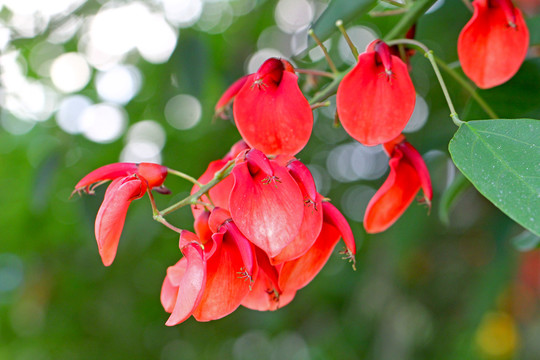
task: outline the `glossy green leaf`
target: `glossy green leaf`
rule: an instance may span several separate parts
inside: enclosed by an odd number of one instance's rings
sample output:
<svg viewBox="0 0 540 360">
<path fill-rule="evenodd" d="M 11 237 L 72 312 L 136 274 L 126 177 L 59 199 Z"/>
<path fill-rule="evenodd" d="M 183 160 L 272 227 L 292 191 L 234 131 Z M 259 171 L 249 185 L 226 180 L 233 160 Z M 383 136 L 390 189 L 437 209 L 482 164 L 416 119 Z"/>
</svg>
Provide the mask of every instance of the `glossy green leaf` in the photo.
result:
<svg viewBox="0 0 540 360">
<path fill-rule="evenodd" d="M 450 153 L 455 164 L 461 171 L 482 194 L 506 214 L 520 224 L 534 233 L 540 236 L 540 120 L 524 119 L 505 120 L 504 119 L 472 121 L 462 124 L 450 142 L 449 147 Z"/>
<path fill-rule="evenodd" d="M 377 2 L 376 0 L 332 0 L 326 9 L 317 20 L 312 27 L 315 34 L 323 41 L 330 37 L 333 33 L 338 31 L 338 30 L 335 24 L 337 20 L 342 20 L 344 25 L 345 25 L 352 20 L 361 16 L 373 8 Z M 311 38 L 309 40 L 309 49 L 315 45 Z"/>
</svg>

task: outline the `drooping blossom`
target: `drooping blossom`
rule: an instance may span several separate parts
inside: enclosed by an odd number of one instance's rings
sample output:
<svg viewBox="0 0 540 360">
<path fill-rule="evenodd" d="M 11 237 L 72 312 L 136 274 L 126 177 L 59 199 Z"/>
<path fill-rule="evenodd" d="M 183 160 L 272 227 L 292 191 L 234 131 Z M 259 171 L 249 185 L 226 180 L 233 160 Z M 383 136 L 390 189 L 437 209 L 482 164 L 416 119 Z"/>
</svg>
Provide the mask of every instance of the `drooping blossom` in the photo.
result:
<svg viewBox="0 0 540 360">
<path fill-rule="evenodd" d="M 365 52 L 359 55 L 358 62 L 355 66 L 343 79 L 338 87 L 336 100 L 339 119 L 347 133 L 364 145 L 373 146 L 390 141 L 401 133 L 411 116 L 415 105 L 416 95 L 414 87 L 408 72 L 407 66 L 399 57 L 392 55 L 387 44 L 379 40 L 370 43 Z"/>
<path fill-rule="evenodd" d="M 185 230 L 181 232 L 179 245 L 184 257 L 176 264 L 169 268 L 162 287 L 161 300 L 165 310 L 171 314 L 166 325 L 176 325 L 193 315 L 197 321 L 207 321 L 220 318 L 232 312 L 240 305 L 260 311 L 275 310 L 288 304 L 294 297 L 297 291 L 308 284 L 317 274 L 328 260 L 339 239 L 343 238 L 347 248 L 346 252 L 351 259 L 356 251 L 353 235 L 349 225 L 341 213 L 317 192 L 313 178 L 308 168 L 298 160 L 288 155 L 277 156 L 271 160 L 258 150 L 236 144 L 223 161 L 236 155 L 236 162 L 232 171 L 233 185 L 229 183 L 211 196 L 214 204 L 218 201 L 226 204 L 223 208 L 216 206 L 209 212 L 201 207 L 194 213 L 198 214 L 194 224 L 196 235 Z M 205 172 L 207 181 L 213 177 L 216 170 L 210 168 Z"/>
<path fill-rule="evenodd" d="M 300 151 L 307 143 L 310 137 L 313 125 L 313 115 L 310 105 L 298 86 L 298 78 L 291 64 L 284 59 L 270 58 L 263 63 L 256 73 L 243 77 L 233 84 L 223 95 L 216 106 L 216 115 L 223 115 L 223 109 L 234 97 L 233 110 L 235 123 L 242 137 L 250 147 L 258 149 L 267 155 L 287 154 L 294 155 Z"/>
<path fill-rule="evenodd" d="M 249 292 L 253 278 L 257 276 L 258 269 L 253 246 L 238 230 L 232 221 L 228 212 L 224 209 L 216 208 L 211 213 L 205 212 L 200 215 L 199 223 L 196 229 L 197 235 L 185 230 L 180 234 L 179 245 L 184 257 L 174 265 L 168 268 L 161 292 L 161 302 L 166 311 L 172 314 L 165 325 L 172 326 L 184 321 L 192 315 L 199 321 L 208 321 L 221 318 L 234 311 Z"/>
<path fill-rule="evenodd" d="M 114 163 L 98 168 L 87 175 L 76 184 L 74 192 L 84 192 L 92 194 L 97 186 L 107 181 L 112 180 L 106 192 L 95 221 L 95 234 L 100 255 L 105 266 L 109 266 L 114 260 L 129 205 L 133 200 L 141 198 L 148 189 L 160 189 L 167 175 L 167 168 L 158 164 L 148 163 Z"/>
<path fill-rule="evenodd" d="M 431 182 L 428 170 L 421 156 L 418 152 L 411 144 L 407 142 L 404 136 L 402 134 L 392 141 L 384 144 L 384 149 L 390 157 L 389 163 L 390 169 L 389 176 L 370 201 L 367 207 L 364 219 L 364 227 L 368 233 L 376 233 L 384 231 L 394 223 L 403 213 L 411 203 L 420 189 L 424 190 L 423 201 L 430 206 L 432 197 L 432 193 Z"/>
<path fill-rule="evenodd" d="M 458 40 L 458 53 L 463 71 L 478 87 L 485 89 L 494 87 L 504 83 L 514 76 L 519 69 L 525 58 L 529 43 L 529 32 L 521 11 L 512 4 L 511 0 L 473 0 L 474 11 L 473 16 L 460 33 Z"/>
<path fill-rule="evenodd" d="M 242 305 L 248 308 L 261 311 L 276 310 L 288 304 L 294 297 L 297 291 L 309 284 L 325 265 L 341 237 L 344 241 L 349 254 L 354 255 L 356 251 L 351 229 L 343 216 L 335 207 L 328 202 L 323 202 L 320 210 L 324 215 L 321 230 L 312 246 L 303 254 L 299 257 L 276 265 L 271 265 L 270 260 L 264 252 L 257 252 L 257 257 L 259 264 L 259 272 L 252 289 L 246 298 L 242 301 Z"/>
<path fill-rule="evenodd" d="M 252 149 L 245 154 L 245 161 L 238 161 L 233 170 L 234 184 L 229 199 L 229 208 L 234 221 L 242 233 L 252 242 L 263 250 L 271 257 L 278 255 L 284 247 L 291 243 L 299 232 L 302 223 L 304 210 L 304 201 L 300 188 L 286 167 L 282 166 L 274 160 L 269 160 L 260 150 Z"/>
</svg>

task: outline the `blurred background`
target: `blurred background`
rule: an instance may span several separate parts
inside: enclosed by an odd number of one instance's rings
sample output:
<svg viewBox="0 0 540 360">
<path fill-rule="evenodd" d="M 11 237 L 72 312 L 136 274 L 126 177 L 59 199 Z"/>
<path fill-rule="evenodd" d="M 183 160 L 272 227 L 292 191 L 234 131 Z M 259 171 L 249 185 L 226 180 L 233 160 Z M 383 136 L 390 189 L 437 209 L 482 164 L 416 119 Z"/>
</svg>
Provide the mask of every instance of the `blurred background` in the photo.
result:
<svg viewBox="0 0 540 360">
<path fill-rule="evenodd" d="M 106 187 L 98 188 L 95 196 L 69 197 L 76 182 L 92 169 L 116 161 L 154 161 L 198 177 L 211 161 L 222 157 L 240 137 L 231 121 L 213 120 L 213 107 L 222 92 L 238 77 L 253 72 L 271 55 L 289 58 L 297 67 L 327 69 L 320 49 L 307 49 L 307 29 L 328 5 L 326 0 L 151 0 L 143 1 L 67 0 L 0 0 L 0 359 L 345 359 L 540 359 L 540 253 L 531 250 L 537 242 L 463 181 L 449 159 L 447 145 L 455 129 L 429 63 L 421 56 L 412 57 L 412 76 L 417 92 L 417 107 L 405 131 L 410 142 L 424 155 L 434 184 L 434 200 L 430 215 L 425 207 L 413 204 L 396 224 L 383 234 L 368 237 L 361 224 L 367 203 L 386 177 L 389 161 L 380 147 L 365 147 L 353 141 L 342 129 L 333 127 L 335 99 L 329 107 L 315 110 L 315 128 L 309 144 L 298 156 L 315 175 L 320 194 L 330 197 L 351 222 L 358 245 L 357 272 L 336 251 L 322 272 L 283 309 L 263 313 L 241 308 L 223 319 L 201 324 L 192 318 L 173 329 L 163 325 L 168 317 L 158 300 L 166 268 L 179 260 L 178 235 L 152 220 L 150 205 L 146 197 L 131 204 L 116 259 L 108 269 L 100 261 L 94 236 L 94 220 Z M 481 93 L 502 118 L 540 117 L 540 60 L 532 51 L 519 73 L 507 84 Z M 439 0 L 418 23 L 415 34 L 443 60 L 456 67 L 458 33 L 472 15 L 460 1 Z M 363 16 L 348 24 L 348 32 L 359 49 L 386 33 L 399 17 Z M 450 77 L 446 81 L 462 119 L 481 119 L 487 116 Z M 324 42 L 341 71 L 355 62 L 343 38 L 337 33 Z M 172 176 L 165 182 L 175 195 L 156 195 L 161 209 L 189 195 L 190 184 Z M 178 227 L 192 230 L 192 214 L 183 208 L 167 218 Z M 300 83 L 309 98 L 326 80 L 317 83 L 300 74 Z M 532 20 L 538 22 L 534 1 L 527 1 Z M 394 7 L 378 4 L 374 15 Z M 460 188 L 449 194 L 447 188 Z"/>
</svg>

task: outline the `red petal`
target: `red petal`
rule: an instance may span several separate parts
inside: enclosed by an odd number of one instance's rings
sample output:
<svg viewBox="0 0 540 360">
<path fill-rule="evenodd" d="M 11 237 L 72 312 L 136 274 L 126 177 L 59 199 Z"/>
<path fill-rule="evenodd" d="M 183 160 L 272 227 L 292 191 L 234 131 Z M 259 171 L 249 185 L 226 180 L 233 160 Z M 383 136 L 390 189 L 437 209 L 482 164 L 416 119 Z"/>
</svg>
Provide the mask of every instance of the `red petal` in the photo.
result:
<svg viewBox="0 0 540 360">
<path fill-rule="evenodd" d="M 175 269 L 173 266 L 171 273 L 176 272 L 175 276 L 182 275 L 178 282 L 171 280 L 171 284 L 178 285 L 178 292 L 174 308 L 171 315 L 165 325 L 172 326 L 180 323 L 184 321 L 190 316 L 201 300 L 206 281 L 206 263 L 202 248 L 197 243 L 190 243 L 183 248 L 182 251 L 187 261 L 185 268 Z M 168 269 L 167 277 L 170 277 Z"/>
<path fill-rule="evenodd" d="M 158 164 L 152 163 L 143 163 L 138 164 L 137 174 L 144 178 L 148 183 L 148 187 L 151 189 L 155 187 L 158 187 L 162 185 L 168 173 L 167 167 Z"/>
<path fill-rule="evenodd" d="M 185 271 L 187 263 L 186 257 L 181 259 L 174 266 L 168 267 L 167 274 L 162 285 L 160 297 L 161 303 L 164 308 L 166 312 L 171 313 L 173 312 L 177 297 L 178 293 L 178 285 L 172 283 L 169 274 L 173 272 L 181 277 Z"/>
<path fill-rule="evenodd" d="M 235 122 L 242 137 L 252 148 L 256 148 L 268 155 L 285 154 L 293 155 L 299 152 L 308 142 L 313 126 L 313 115 L 309 104 L 299 88 L 297 82 L 297 76 L 293 73 L 281 70 L 282 74 L 278 85 L 274 82 L 277 77 L 274 73 L 267 78 L 257 79 L 256 74 L 251 75 L 238 94 L 233 105 L 233 110 Z"/>
<path fill-rule="evenodd" d="M 415 169 L 420 181 L 421 187 L 424 193 L 425 200 L 430 206 L 432 198 L 432 187 L 429 172 L 425 163 L 422 157 L 414 147 L 408 142 L 404 142 L 400 147 L 404 157 Z"/>
<path fill-rule="evenodd" d="M 245 83 L 248 77 L 247 75 L 235 81 L 223 94 L 220 98 L 215 106 L 215 115 L 223 118 L 224 109 L 234 98 Z"/>
<path fill-rule="evenodd" d="M 113 180 L 105 193 L 105 197 L 96 217 L 95 230 L 96 238 L 103 265 L 107 266 L 111 265 L 114 259 L 126 217 L 127 210 L 131 201 L 142 197 L 146 191 L 146 184 L 136 177 L 128 177 Z"/>
<path fill-rule="evenodd" d="M 272 266 L 268 257 L 263 251 L 257 248 L 256 251 L 256 255 L 259 268 L 258 274 L 250 292 L 242 301 L 242 305 L 250 309 L 261 311 L 275 310 L 288 304 L 294 297 L 297 289 L 289 289 L 285 292 L 282 292 L 278 283 L 278 272 L 276 267 Z"/>
<path fill-rule="evenodd" d="M 91 192 L 89 188 L 92 184 L 103 181 L 112 180 L 118 178 L 123 177 L 137 173 L 137 164 L 133 163 L 113 163 L 101 167 L 95 170 L 88 174 L 84 177 L 77 183 L 75 187 L 75 191 L 83 190 L 87 192 Z"/>
<path fill-rule="evenodd" d="M 368 233 L 376 233 L 384 231 L 394 223 L 408 207 L 413 200 L 420 188 L 420 180 L 416 170 L 408 161 L 404 161 L 402 152 L 399 147 L 396 147 L 389 162 L 390 168 L 389 176 L 370 201 L 367 207 L 364 219 L 364 227 Z"/>
<path fill-rule="evenodd" d="M 241 233 L 233 221 L 225 223 L 229 237 L 235 242 L 238 249 L 241 255 L 244 265 L 244 269 L 247 275 L 253 277 L 255 272 L 256 264 L 253 244 Z"/>
<path fill-rule="evenodd" d="M 278 264 L 287 261 L 293 260 L 305 254 L 312 246 L 316 240 L 321 230 L 323 222 L 323 211 L 322 198 L 318 193 L 315 202 L 311 202 L 303 191 L 304 199 L 304 210 L 302 223 L 298 234 L 293 241 L 284 248 L 276 257 L 272 258 L 272 264 Z"/>
<path fill-rule="evenodd" d="M 376 61 L 377 54 L 372 51 L 360 55 L 356 66 L 342 80 L 337 91 L 337 109 L 340 121 L 346 131 L 355 139 L 365 145 L 371 146 L 380 144 L 388 141 L 399 135 L 406 125 L 414 109 L 416 96 L 414 87 L 408 73 L 406 64 L 396 56 L 391 56 L 392 62 L 392 75 L 387 74 L 382 63 Z"/>
<path fill-rule="evenodd" d="M 303 219 L 304 207 L 302 195 L 298 186 L 286 169 L 271 160 L 274 177 L 270 178 L 264 172 L 260 171 L 254 176 L 251 175 L 246 162 L 237 164 L 233 170 L 235 182 L 229 201 L 230 209 L 233 220 L 242 233 L 253 243 L 262 249 L 271 257 L 277 256 L 285 246 L 291 243 L 298 233 Z"/>
<path fill-rule="evenodd" d="M 315 243 L 309 251 L 301 257 L 295 260 L 284 263 L 279 274 L 279 286 L 284 291 L 297 290 L 307 285 L 318 273 L 326 263 L 340 238 L 340 232 L 333 226 L 327 223 L 324 223 L 320 234 Z"/>
<path fill-rule="evenodd" d="M 525 58 L 529 43 L 529 32 L 520 10 L 516 8 L 513 9 L 515 18 L 515 27 L 510 26 L 507 16 L 508 12 L 495 1 L 491 1 L 488 5 L 488 0 L 474 0 L 474 12 L 473 16 L 460 33 L 458 40 L 458 55 L 464 72 L 478 87 L 486 89 L 499 85 L 509 80 L 519 69 Z"/>
<path fill-rule="evenodd" d="M 209 191 L 210 196 L 214 205 L 228 210 L 228 203 L 230 192 L 233 186 L 234 181 L 231 175 L 226 177 Z M 205 184 L 209 182 L 213 179 L 215 173 L 223 168 L 227 162 L 223 160 L 217 160 L 211 162 L 206 170 L 198 180 L 201 184 Z M 205 209 L 202 205 L 192 205 L 191 207 L 194 218 L 198 218 Z M 199 186 L 194 185 L 190 193 L 193 194 L 199 190 Z M 209 198 L 205 195 L 200 198 L 202 202 L 209 203 Z"/>
<path fill-rule="evenodd" d="M 128 177 L 116 179 L 110 184 L 107 190 L 102 204 L 96 217 L 95 226 L 95 233 L 100 255 L 105 266 L 109 266 L 113 261 L 115 257 L 120 237 L 128 208 L 132 200 L 142 197 L 146 190 L 146 184 L 136 177 Z"/>
<path fill-rule="evenodd" d="M 207 272 L 206 289 L 199 305 L 195 310 L 193 314 L 198 321 L 207 321 L 221 318 L 233 312 L 240 304 L 249 291 L 250 282 L 241 276 L 243 272 L 244 265 L 236 244 L 225 237 L 220 246 L 211 257 L 207 259 Z M 214 234 L 215 237 L 220 234 Z"/>
<path fill-rule="evenodd" d="M 324 222 L 332 225 L 339 230 L 340 234 L 344 241 L 347 248 L 353 255 L 356 254 L 356 247 L 353 233 L 345 217 L 341 213 L 335 206 L 328 202 L 323 202 L 323 208 Z"/>
</svg>

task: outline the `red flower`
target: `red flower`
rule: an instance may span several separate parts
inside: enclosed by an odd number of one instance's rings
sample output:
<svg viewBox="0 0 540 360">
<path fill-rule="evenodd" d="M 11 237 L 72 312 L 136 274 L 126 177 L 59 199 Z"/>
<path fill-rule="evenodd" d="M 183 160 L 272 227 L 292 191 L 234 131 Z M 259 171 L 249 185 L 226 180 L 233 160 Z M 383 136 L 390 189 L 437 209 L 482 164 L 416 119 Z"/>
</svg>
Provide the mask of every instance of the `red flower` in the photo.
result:
<svg viewBox="0 0 540 360">
<path fill-rule="evenodd" d="M 257 251 L 257 259 L 259 266 L 259 272 L 252 289 L 242 302 L 243 306 L 260 311 L 275 310 L 288 304 L 294 297 L 297 291 L 307 285 L 317 275 L 328 260 L 340 238 L 343 238 L 348 250 L 349 255 L 354 255 L 355 251 L 354 239 L 350 227 L 341 213 L 328 202 L 323 202 L 320 211 L 324 214 L 322 227 L 315 241 L 304 254 L 295 259 L 273 266 L 265 253 L 261 251 Z"/>
<path fill-rule="evenodd" d="M 290 63 L 281 59 L 269 58 L 259 69 L 256 73 L 240 79 L 231 86 L 223 95 L 216 106 L 216 114 L 221 116 L 224 107 L 235 97 L 233 107 L 233 112 L 236 125 L 243 139 L 252 147 L 260 150 L 267 155 L 286 154 L 293 155 L 299 152 L 308 142 L 313 126 L 313 116 L 310 105 L 300 90 L 297 83 L 297 77 Z"/>
<path fill-rule="evenodd" d="M 390 169 L 390 173 L 388 177 L 381 187 L 369 202 L 364 218 L 364 227 L 368 233 L 375 233 L 384 231 L 396 221 L 412 202 L 418 191 L 422 188 L 424 195 L 424 201 L 429 205 L 431 204 L 432 194 L 431 182 L 428 170 L 421 156 L 413 146 L 409 144 L 401 134 L 397 139 L 383 145 L 390 157 L 389 163 Z"/>
<path fill-rule="evenodd" d="M 229 201 L 229 208 L 234 221 L 242 233 L 254 244 L 261 248 L 271 257 L 278 255 L 285 247 L 293 241 L 299 232 L 303 220 L 304 204 L 302 193 L 298 185 L 287 169 L 274 160 L 269 160 L 260 150 L 252 149 L 245 155 L 245 160 L 236 164 L 232 172 L 234 179 L 234 185 L 231 191 Z"/>
<path fill-rule="evenodd" d="M 87 175 L 76 184 L 74 192 L 84 192 L 92 194 L 97 186 L 109 180 L 113 180 L 107 189 L 103 202 L 96 217 L 95 226 L 95 234 L 100 255 L 105 266 L 109 266 L 114 260 L 129 204 L 134 200 L 142 197 L 148 189 L 160 187 L 163 183 L 167 174 L 167 168 L 158 164 L 146 163 L 137 164 L 131 163 L 115 163 L 98 168 Z"/>
<path fill-rule="evenodd" d="M 398 57 L 391 54 L 388 46 L 379 39 L 368 45 L 366 52 L 360 54 L 357 65 L 342 80 L 337 91 L 337 110 L 340 121 L 347 133 L 362 144 L 371 146 L 390 141 L 401 133 L 411 116 L 415 105 L 416 94 L 405 63 Z"/>
<path fill-rule="evenodd" d="M 509 80 L 519 69 L 525 58 L 529 42 L 529 32 L 520 10 L 512 5 L 511 0 L 475 0 L 473 4 L 474 8 L 473 16 L 460 33 L 458 41 L 458 54 L 464 73 L 479 87 L 485 89 L 499 85 Z"/>
<path fill-rule="evenodd" d="M 209 217 L 207 212 L 202 214 L 196 229 L 200 231 L 205 225 L 207 229 L 196 235 L 188 231 L 181 231 L 179 245 L 184 257 L 176 264 L 168 268 L 161 292 L 161 301 L 165 310 L 172 314 L 165 325 L 171 326 L 181 323 L 192 315 L 199 321 L 207 321 L 222 318 L 235 310 L 247 295 L 250 289 L 252 280 L 257 274 L 258 269 L 253 246 L 238 230 L 225 209 L 215 208 Z M 211 238 L 204 238 L 205 234 L 209 234 L 208 229 L 212 234 Z"/>
</svg>

